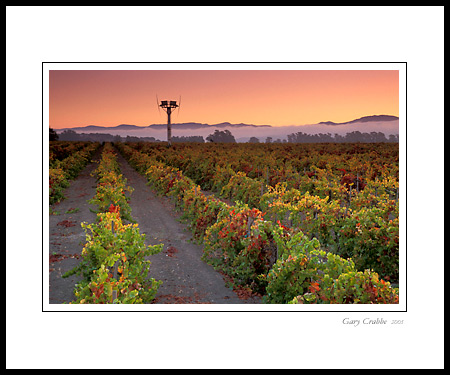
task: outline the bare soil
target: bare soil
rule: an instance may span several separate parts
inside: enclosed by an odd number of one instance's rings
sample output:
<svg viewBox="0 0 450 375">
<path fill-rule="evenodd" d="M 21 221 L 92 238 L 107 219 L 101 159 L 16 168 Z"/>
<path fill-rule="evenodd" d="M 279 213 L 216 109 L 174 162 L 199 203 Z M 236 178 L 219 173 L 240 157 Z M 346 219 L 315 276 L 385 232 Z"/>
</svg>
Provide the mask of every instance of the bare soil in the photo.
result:
<svg viewBox="0 0 450 375">
<path fill-rule="evenodd" d="M 260 298 L 242 290 L 235 291 L 225 283 L 224 277 L 211 266 L 201 260 L 202 247 L 194 242 L 186 225 L 180 221 L 181 213 L 176 211 L 174 205 L 169 198 L 157 196 L 147 184 L 147 180 L 130 166 L 122 156 L 117 155 L 123 176 L 127 179 L 127 185 L 135 189 L 130 196 L 131 215 L 138 224 L 141 234 L 145 234 L 147 245 L 163 243 L 164 247 L 162 252 L 149 258 L 152 262 L 149 276 L 162 281 L 155 299 L 152 303 L 161 304 L 227 304 L 260 303 Z M 80 277 L 74 276 L 65 279 L 61 276 L 76 265 L 79 261 L 85 238 L 85 234 L 80 224 L 84 221 L 90 223 L 95 222 L 96 216 L 89 208 L 93 208 L 86 202 L 95 195 L 96 180 L 89 175 L 96 167 L 97 163 L 90 163 L 65 191 L 66 199 L 51 207 L 60 214 L 49 216 L 49 232 L 50 292 L 49 303 L 68 303 L 74 299 L 73 289 Z M 98 160 L 101 153 L 100 149 L 92 159 Z M 78 212 L 65 213 L 74 209 Z"/>
</svg>

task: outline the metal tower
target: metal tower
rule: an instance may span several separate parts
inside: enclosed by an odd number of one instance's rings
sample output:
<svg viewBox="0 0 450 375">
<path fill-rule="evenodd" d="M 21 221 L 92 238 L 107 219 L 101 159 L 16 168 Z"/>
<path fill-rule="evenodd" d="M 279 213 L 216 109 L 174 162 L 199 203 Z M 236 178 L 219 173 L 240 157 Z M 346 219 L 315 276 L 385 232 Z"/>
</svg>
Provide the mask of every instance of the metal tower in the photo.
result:
<svg viewBox="0 0 450 375">
<path fill-rule="evenodd" d="M 159 107 L 163 108 L 166 112 L 168 116 L 167 125 L 167 136 L 168 146 L 171 146 L 171 115 L 174 109 L 175 109 L 179 106 L 176 101 L 169 101 L 165 100 L 160 102 L 162 103 L 158 105 L 160 106 Z"/>
</svg>

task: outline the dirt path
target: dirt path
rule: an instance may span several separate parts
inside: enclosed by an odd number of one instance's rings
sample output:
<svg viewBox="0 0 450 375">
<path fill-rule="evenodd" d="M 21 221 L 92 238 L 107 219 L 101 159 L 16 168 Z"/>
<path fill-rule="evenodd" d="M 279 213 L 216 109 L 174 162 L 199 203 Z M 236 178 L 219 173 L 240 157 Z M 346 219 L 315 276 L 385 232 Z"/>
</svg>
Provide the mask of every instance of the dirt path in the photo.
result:
<svg viewBox="0 0 450 375">
<path fill-rule="evenodd" d="M 227 304 L 260 303 L 260 299 L 255 297 L 240 299 L 234 291 L 226 286 L 222 275 L 200 259 L 203 247 L 191 242 L 191 234 L 186 225 L 179 221 L 180 213 L 175 211 L 173 203 L 166 197 L 157 197 L 146 183 L 145 177 L 139 174 L 118 153 L 118 159 L 122 173 L 127 180 L 127 184 L 135 189 L 130 197 L 131 214 L 138 224 L 141 233 L 146 235 L 146 244 L 151 245 L 163 243 L 165 247 L 161 253 L 151 256 L 150 277 L 163 281 L 153 302 L 159 304 L 200 303 Z M 84 221 L 88 223 L 95 222 L 96 216 L 89 208 L 94 208 L 86 202 L 95 195 L 96 181 L 90 174 L 96 167 L 97 163 L 90 163 L 64 192 L 66 198 L 58 204 L 52 206 L 53 210 L 58 211 L 58 215 L 49 215 L 49 304 L 69 303 L 75 298 L 73 290 L 80 277 L 74 276 L 63 279 L 62 275 L 79 263 L 79 259 L 85 240 L 85 233 L 80 224 Z M 100 148 L 92 159 L 97 161 L 102 153 Z"/>
<path fill-rule="evenodd" d="M 96 178 L 89 175 L 94 171 L 98 164 L 96 163 L 90 163 L 77 177 L 64 192 L 66 199 L 56 204 L 52 205 L 52 209 L 58 213 L 49 215 L 49 304 L 55 304 L 68 303 L 75 298 L 73 291 L 76 283 L 82 279 L 77 276 L 73 276 L 66 278 L 62 278 L 63 274 L 71 269 L 79 263 L 79 259 L 85 240 L 85 232 L 81 226 L 81 222 L 93 223 L 97 215 L 89 210 L 93 207 L 86 202 L 95 195 L 96 187 Z M 99 160 L 101 153 L 101 147 L 94 155 L 92 160 Z"/>
<path fill-rule="evenodd" d="M 127 179 L 127 184 L 135 189 L 131 195 L 130 204 L 132 216 L 139 224 L 140 232 L 146 235 L 146 243 L 150 245 L 164 243 L 164 250 L 160 253 L 150 257 L 151 262 L 150 275 L 158 280 L 162 280 L 163 284 L 159 289 L 154 303 L 214 303 L 218 304 L 249 303 L 260 303 L 259 298 L 239 299 L 234 291 L 226 286 L 222 275 L 200 259 L 202 252 L 202 247 L 190 241 L 192 237 L 186 225 L 179 221 L 180 213 L 176 212 L 173 203 L 166 197 L 157 196 L 146 183 L 146 178 L 138 173 L 119 154 L 118 159 L 123 176 Z"/>
</svg>

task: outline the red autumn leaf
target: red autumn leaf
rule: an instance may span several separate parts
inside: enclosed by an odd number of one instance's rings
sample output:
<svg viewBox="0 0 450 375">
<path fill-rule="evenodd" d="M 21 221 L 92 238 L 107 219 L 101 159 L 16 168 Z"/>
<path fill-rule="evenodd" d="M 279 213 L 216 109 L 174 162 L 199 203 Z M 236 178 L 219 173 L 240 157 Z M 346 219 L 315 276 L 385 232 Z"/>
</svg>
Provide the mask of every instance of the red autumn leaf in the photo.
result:
<svg viewBox="0 0 450 375">
<path fill-rule="evenodd" d="M 309 288 L 310 292 L 313 293 L 314 293 L 320 290 L 319 284 L 316 282 L 313 283 L 312 282 Z"/>
</svg>

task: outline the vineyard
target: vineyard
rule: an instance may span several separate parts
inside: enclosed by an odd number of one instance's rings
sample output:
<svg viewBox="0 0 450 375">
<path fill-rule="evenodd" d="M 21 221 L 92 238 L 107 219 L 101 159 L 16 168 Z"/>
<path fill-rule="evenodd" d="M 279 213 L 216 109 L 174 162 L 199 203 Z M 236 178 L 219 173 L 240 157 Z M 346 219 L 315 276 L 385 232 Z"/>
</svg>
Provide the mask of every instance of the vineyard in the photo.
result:
<svg viewBox="0 0 450 375">
<path fill-rule="evenodd" d="M 89 161 L 95 150 L 99 147 L 99 143 L 81 142 L 75 142 L 53 141 L 50 143 L 49 156 L 49 203 L 52 204 L 58 202 L 64 198 L 63 191 L 65 188 L 69 186 L 70 180 L 74 179 L 78 174 L 86 165 Z"/>
<path fill-rule="evenodd" d="M 76 285 L 74 303 L 151 303 L 161 282 L 146 276 L 150 267 L 149 256 L 162 251 L 163 245 L 144 245 L 145 235 L 139 233 L 139 223 L 133 220 L 127 197 L 134 191 L 123 177 L 116 159 L 119 153 L 139 173 L 144 176 L 152 190 L 171 199 L 195 240 L 203 249 L 202 259 L 231 281 L 235 289 L 244 288 L 261 297 L 261 302 L 291 304 L 398 303 L 399 257 L 399 156 L 398 143 L 240 144 L 209 143 L 178 143 L 169 148 L 164 143 L 106 143 L 101 150 L 101 159 L 95 173 L 97 181 L 96 195 L 89 200 L 97 216 L 96 223 L 82 223 L 86 239 L 79 264 L 64 276 L 76 273 L 84 279 Z M 96 143 L 59 141 L 50 144 L 50 204 L 63 199 L 64 189 L 89 160 L 92 154 L 100 145 Z"/>
</svg>

